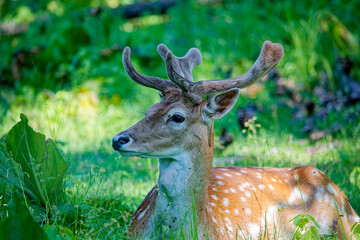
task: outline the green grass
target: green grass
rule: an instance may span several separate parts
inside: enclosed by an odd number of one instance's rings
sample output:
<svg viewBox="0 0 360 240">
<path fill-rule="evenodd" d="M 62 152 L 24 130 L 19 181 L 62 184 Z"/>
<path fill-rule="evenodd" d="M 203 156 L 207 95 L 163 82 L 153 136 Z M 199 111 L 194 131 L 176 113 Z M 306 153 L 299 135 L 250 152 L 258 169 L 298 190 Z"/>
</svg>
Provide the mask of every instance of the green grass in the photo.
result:
<svg viewBox="0 0 360 240">
<path fill-rule="evenodd" d="M 16 122 L 17 112 L 23 112 L 28 115 L 30 123 L 39 131 L 43 131 L 47 136 L 55 138 L 59 141 L 59 146 L 69 166 L 65 184 L 65 190 L 70 199 L 69 203 L 80 209 L 78 224 L 65 223 L 59 218 L 56 223 L 68 227 L 81 239 L 95 238 L 104 239 L 114 239 L 123 238 L 126 234 L 126 227 L 132 215 L 147 193 L 157 181 L 157 159 L 128 158 L 122 157 L 111 149 L 111 139 L 117 133 L 129 127 L 143 117 L 143 113 L 149 103 L 143 103 L 143 108 L 139 102 L 137 107 L 127 102 L 114 106 L 100 101 L 97 110 L 96 117 L 88 119 L 88 114 L 77 110 L 75 116 L 66 113 L 71 112 L 71 102 L 78 104 L 72 100 L 64 108 L 62 100 L 42 98 L 34 103 L 39 107 L 14 106 L 8 112 L 9 119 L 5 122 L 10 126 Z M 358 175 L 360 144 L 358 140 L 360 125 L 358 121 L 345 125 L 341 132 L 314 143 L 306 138 L 297 137 L 299 133 L 290 124 L 290 117 L 285 109 L 279 111 L 275 119 L 271 111 L 266 111 L 259 116 L 257 122 L 261 124 L 256 135 L 250 133 L 246 135 L 241 132 L 235 117 L 236 107 L 240 106 L 246 102 L 256 101 L 266 109 L 270 109 L 272 103 L 262 102 L 258 99 L 252 100 L 245 95 L 229 115 L 215 123 L 216 140 L 221 128 L 226 126 L 235 138 L 235 142 L 223 151 L 216 150 L 215 158 L 221 158 L 231 156 L 239 156 L 239 161 L 229 165 L 234 166 L 263 166 L 286 167 L 304 165 L 316 166 L 323 171 L 344 191 L 355 211 L 360 212 L 360 203 Z M 53 112 L 49 111 L 44 115 L 43 108 L 61 109 Z M 155 92 L 150 94 L 153 98 L 154 102 L 158 100 Z M 52 104 L 60 108 L 50 107 Z"/>
</svg>

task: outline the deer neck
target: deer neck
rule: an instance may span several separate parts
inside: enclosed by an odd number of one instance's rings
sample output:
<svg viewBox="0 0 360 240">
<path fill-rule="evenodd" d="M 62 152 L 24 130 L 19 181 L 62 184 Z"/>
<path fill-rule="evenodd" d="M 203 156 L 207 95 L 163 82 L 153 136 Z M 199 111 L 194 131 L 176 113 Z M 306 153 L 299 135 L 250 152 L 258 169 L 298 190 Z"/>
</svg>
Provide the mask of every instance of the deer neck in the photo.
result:
<svg viewBox="0 0 360 240">
<path fill-rule="evenodd" d="M 176 231 L 179 226 L 182 226 L 182 232 L 188 232 L 191 228 L 192 220 L 196 213 L 198 227 L 201 226 L 205 216 L 205 204 L 207 200 L 208 183 L 211 175 L 213 152 L 213 136 L 212 132 L 213 126 L 207 128 L 211 131 L 206 138 L 210 137 L 209 141 L 204 139 L 200 145 L 195 146 L 173 158 L 165 158 L 159 159 L 159 173 L 158 186 L 159 192 L 156 203 L 155 212 L 156 220 L 159 226 L 163 226 L 162 230 L 166 229 L 170 232 Z"/>
</svg>

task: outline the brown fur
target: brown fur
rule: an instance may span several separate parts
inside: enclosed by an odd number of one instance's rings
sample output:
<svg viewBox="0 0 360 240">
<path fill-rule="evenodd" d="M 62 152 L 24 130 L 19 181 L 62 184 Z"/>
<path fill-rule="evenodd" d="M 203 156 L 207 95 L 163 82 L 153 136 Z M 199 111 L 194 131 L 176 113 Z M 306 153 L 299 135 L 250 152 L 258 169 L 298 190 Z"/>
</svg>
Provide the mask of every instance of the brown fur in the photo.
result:
<svg viewBox="0 0 360 240">
<path fill-rule="evenodd" d="M 336 233 L 338 238 L 349 237 L 350 229 L 355 222 L 349 219 L 350 215 L 357 216 L 343 193 L 329 178 L 316 168 L 309 166 L 286 168 L 232 167 L 224 168 L 212 168 L 207 196 L 205 224 L 210 227 L 207 230 L 214 239 L 235 239 L 235 235 L 239 239 L 252 237 L 249 226 L 253 226 L 253 230 L 258 225 L 260 230 L 258 237 L 277 239 L 281 237 L 285 239 L 290 238 L 296 228 L 290 220 L 301 213 L 309 214 L 321 225 L 328 222 L 328 228 Z M 138 218 L 145 209 L 153 209 L 158 193 L 156 185 L 148 194 L 135 213 L 129 226 L 130 237 L 139 236 L 143 227 L 151 221 L 152 211 L 147 211 L 143 218 Z M 295 188 L 299 190 L 303 198 L 296 196 L 290 206 L 289 201 Z M 323 201 L 319 201 L 317 193 L 324 186 L 322 194 Z M 329 201 L 336 201 L 340 212 L 340 216 L 337 210 Z M 326 189 L 329 184 L 334 188 L 337 194 Z M 327 202 L 324 197 L 326 193 L 329 197 Z M 341 208 L 345 208 L 345 212 L 341 212 Z M 294 176 L 298 175 L 298 181 Z"/>
</svg>

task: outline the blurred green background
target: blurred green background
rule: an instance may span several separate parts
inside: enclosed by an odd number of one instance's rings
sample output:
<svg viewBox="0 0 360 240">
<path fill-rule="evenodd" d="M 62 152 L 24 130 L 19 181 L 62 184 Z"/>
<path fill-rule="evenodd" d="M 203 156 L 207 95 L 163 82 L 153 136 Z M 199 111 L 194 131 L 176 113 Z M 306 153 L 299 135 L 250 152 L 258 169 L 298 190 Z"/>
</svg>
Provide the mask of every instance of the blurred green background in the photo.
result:
<svg viewBox="0 0 360 240">
<path fill-rule="evenodd" d="M 215 123 L 215 166 L 267 166 L 282 167 L 310 165 L 320 168 L 344 191 L 355 210 L 360 213 L 360 67 L 359 43 L 360 35 L 360 1 L 328 0 L 310 1 L 267 1 L 201 0 L 169 1 L 171 6 L 161 13 L 157 11 L 164 2 L 124 0 L 61 0 L 21 0 L 0 0 L 0 137 L 5 135 L 19 119 L 19 114 L 24 112 L 33 128 L 56 141 L 69 167 L 66 177 L 66 191 L 72 204 L 82 207 L 81 219 L 75 223 L 53 220 L 42 224 L 46 226 L 53 221 L 67 227 L 80 239 L 117 239 L 125 237 L 127 224 L 135 210 L 157 179 L 157 159 L 124 158 L 111 149 L 111 139 L 117 133 L 130 127 L 143 117 L 148 107 L 161 100 L 156 91 L 136 84 L 127 77 L 122 66 L 121 56 L 124 46 L 131 46 L 133 64 L 138 71 L 146 75 L 167 78 L 164 64 L 156 51 L 158 43 L 164 43 L 178 56 L 183 56 L 192 47 L 200 48 L 204 62 L 193 70 L 194 80 L 229 78 L 245 73 L 256 59 L 265 39 L 284 45 L 285 55 L 275 71 L 255 85 L 244 91 L 234 109 L 224 118 Z M 142 10 L 137 18 L 125 14 L 145 4 L 154 5 L 155 12 Z"/>
</svg>

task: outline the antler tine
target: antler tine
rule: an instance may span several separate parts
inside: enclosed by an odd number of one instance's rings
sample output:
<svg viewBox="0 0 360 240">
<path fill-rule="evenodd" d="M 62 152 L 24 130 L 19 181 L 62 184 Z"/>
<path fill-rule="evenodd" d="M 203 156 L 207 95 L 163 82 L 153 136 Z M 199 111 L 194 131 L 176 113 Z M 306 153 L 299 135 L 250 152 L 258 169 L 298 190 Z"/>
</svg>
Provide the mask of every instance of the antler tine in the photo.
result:
<svg viewBox="0 0 360 240">
<path fill-rule="evenodd" d="M 172 55 L 172 62 L 173 66 L 172 67 L 175 72 L 182 77 L 191 82 L 193 82 L 192 69 L 200 64 L 202 60 L 202 56 L 200 52 L 197 48 L 191 48 L 184 57 L 177 57 L 174 55 L 172 53 L 167 47 L 167 46 L 163 44 L 159 44 L 157 49 L 164 62 L 167 63 L 167 54 L 170 52 Z"/>
<path fill-rule="evenodd" d="M 174 88 L 178 89 L 177 85 L 170 81 L 161 78 L 155 77 L 146 76 L 137 72 L 136 71 L 132 65 L 130 55 L 131 55 L 131 51 L 129 47 L 125 47 L 122 58 L 124 68 L 129 77 L 136 82 L 142 85 L 159 90 L 163 93 L 167 92 L 170 89 Z"/>
<path fill-rule="evenodd" d="M 211 93 L 225 91 L 232 88 L 243 88 L 253 84 L 267 74 L 270 70 L 274 68 L 282 58 L 284 54 L 284 50 L 281 44 L 275 43 L 271 43 L 270 41 L 266 41 L 263 45 L 259 56 L 250 70 L 245 74 L 237 77 L 226 79 L 221 80 L 201 81 L 197 82 L 193 84 L 190 90 L 191 92 L 200 96 Z"/>
<path fill-rule="evenodd" d="M 179 66 L 173 62 L 177 60 L 175 56 L 173 55 L 171 51 L 167 51 L 165 62 L 166 66 L 166 70 L 168 75 L 171 80 L 172 81 L 182 89 L 183 93 L 184 94 L 194 102 L 194 103 L 199 104 L 202 100 L 201 96 L 194 94 L 190 91 L 191 87 L 194 83 L 191 81 L 178 74 L 179 73 L 175 70 L 174 66 Z"/>
</svg>

